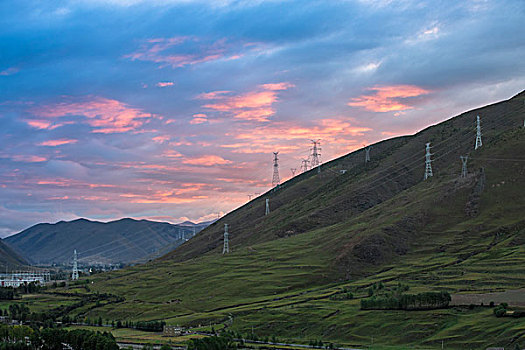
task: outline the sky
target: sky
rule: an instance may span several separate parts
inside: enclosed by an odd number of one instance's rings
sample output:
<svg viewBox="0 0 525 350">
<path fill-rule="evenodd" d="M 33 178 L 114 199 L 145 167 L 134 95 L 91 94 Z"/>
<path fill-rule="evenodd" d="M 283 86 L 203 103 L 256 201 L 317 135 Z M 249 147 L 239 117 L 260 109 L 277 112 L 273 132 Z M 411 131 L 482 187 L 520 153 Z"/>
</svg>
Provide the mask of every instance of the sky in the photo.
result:
<svg viewBox="0 0 525 350">
<path fill-rule="evenodd" d="M 37 223 L 86 218 L 105 221 L 126 217 L 172 222 L 212 220 L 243 204 L 255 193 L 263 193 L 271 187 L 273 152 L 279 152 L 280 180 L 288 180 L 310 152 L 311 140 L 321 139 L 321 161 L 327 161 L 386 138 L 413 133 L 470 109 L 511 97 L 525 89 L 525 2 L 521 0 L 412 1 L 408 0 L 302 1 L 254 0 L 89 0 L 60 1 L 0 0 L 0 238 L 17 232 Z"/>
</svg>

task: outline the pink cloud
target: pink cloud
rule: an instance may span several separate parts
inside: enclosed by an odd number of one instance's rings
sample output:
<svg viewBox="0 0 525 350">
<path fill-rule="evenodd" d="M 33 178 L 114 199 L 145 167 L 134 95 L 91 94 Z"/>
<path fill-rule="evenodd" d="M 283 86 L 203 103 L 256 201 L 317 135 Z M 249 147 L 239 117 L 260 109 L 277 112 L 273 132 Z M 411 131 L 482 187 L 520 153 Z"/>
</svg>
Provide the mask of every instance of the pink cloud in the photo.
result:
<svg viewBox="0 0 525 350">
<path fill-rule="evenodd" d="M 135 52 L 125 55 L 124 58 L 141 61 L 157 63 L 160 68 L 168 67 L 177 68 L 208 62 L 219 60 L 234 60 L 242 58 L 248 52 L 261 53 L 264 46 L 262 43 L 251 43 L 247 44 L 239 43 L 230 43 L 226 39 L 222 39 L 212 42 L 205 39 L 192 36 L 181 36 L 169 38 L 154 38 L 143 41 Z"/>
<path fill-rule="evenodd" d="M 196 96 L 195 98 L 197 99 L 210 100 L 219 99 L 224 97 L 223 95 L 231 93 L 231 91 L 227 91 L 223 90 L 224 91 L 215 91 L 206 93 L 202 93 Z"/>
<path fill-rule="evenodd" d="M 207 115 L 203 114 L 195 114 L 194 116 L 193 114 L 193 118 L 190 122 L 190 124 L 200 124 L 208 122 Z"/>
<path fill-rule="evenodd" d="M 152 140 L 157 143 L 162 143 L 166 142 L 170 140 L 170 136 L 168 135 L 158 135 L 160 136 L 153 137 Z"/>
<path fill-rule="evenodd" d="M 209 166 L 220 165 L 231 164 L 232 162 L 223 158 L 219 156 L 213 155 L 205 155 L 203 156 L 185 159 L 183 161 L 184 164 L 203 166 Z"/>
<path fill-rule="evenodd" d="M 216 100 L 216 102 L 206 104 L 202 107 L 209 109 L 230 114 L 234 118 L 243 120 L 264 122 L 276 112 L 272 107 L 274 103 L 278 101 L 278 91 L 285 90 L 295 86 L 290 83 L 284 82 L 280 83 L 258 85 L 258 89 L 243 94 L 231 96 L 226 96 L 224 91 L 216 91 L 198 95 L 197 98 L 203 99 Z"/>
<path fill-rule="evenodd" d="M 10 67 L 2 71 L 0 71 L 0 76 L 7 76 L 15 74 L 18 72 L 19 72 L 19 68 L 14 67 Z"/>
<path fill-rule="evenodd" d="M 282 82 L 280 83 L 274 83 L 264 84 L 260 86 L 263 88 L 269 90 L 285 90 L 296 86 L 292 84 L 287 82 Z"/>
<path fill-rule="evenodd" d="M 65 122 L 55 123 L 48 120 L 25 120 L 26 123 L 30 126 L 37 129 L 46 130 L 53 130 L 57 128 L 65 125 L 72 124 L 72 122 Z"/>
<path fill-rule="evenodd" d="M 182 154 L 176 151 L 169 149 L 165 151 L 162 154 L 163 157 L 172 158 L 181 158 L 182 156 Z"/>
<path fill-rule="evenodd" d="M 47 146 L 54 147 L 63 145 L 68 144 L 72 144 L 77 142 L 79 140 L 73 139 L 58 139 L 56 140 L 50 140 L 42 142 L 37 145 L 42 146 Z"/>
<path fill-rule="evenodd" d="M 194 37 L 180 36 L 182 37 L 162 38 L 147 39 L 136 52 L 123 56 L 132 60 L 146 61 L 150 62 L 159 63 L 161 67 L 171 66 L 173 68 L 177 68 L 220 59 L 225 55 L 226 48 L 223 39 L 212 44 L 207 47 L 201 48 L 200 52 L 192 54 L 184 53 L 179 53 L 173 52 L 176 47 L 184 43 L 192 43 L 196 45 L 200 40 Z"/>
<path fill-rule="evenodd" d="M 310 138 L 321 139 L 325 142 L 329 143 L 331 148 L 337 149 L 337 155 L 349 150 L 347 148 L 358 144 L 356 139 L 361 137 L 372 129 L 367 127 L 355 126 L 349 121 L 339 118 L 325 118 L 313 125 L 302 125 L 295 122 L 278 122 L 254 128 L 243 130 L 231 135 L 236 142 L 221 145 L 222 148 L 231 149 L 231 153 L 242 153 L 246 154 L 259 153 L 268 153 L 278 150 L 283 154 L 294 154 L 299 150 L 305 148 L 304 144 L 309 142 Z"/>
<path fill-rule="evenodd" d="M 174 84 L 173 82 L 169 81 L 165 82 L 159 82 L 155 85 L 158 87 L 166 87 L 173 86 Z"/>
<path fill-rule="evenodd" d="M 47 158 L 41 156 L 31 155 L 14 155 L 13 154 L 12 159 L 18 162 L 27 162 L 31 163 L 42 162 L 47 161 Z"/>
<path fill-rule="evenodd" d="M 416 97 L 430 93 L 430 91 L 413 85 L 395 85 L 393 86 L 378 86 L 367 89 L 375 92 L 372 94 L 364 95 L 352 99 L 352 101 L 348 103 L 349 106 L 360 107 L 370 111 L 377 112 L 402 111 L 415 108 L 409 104 L 409 102 L 404 99 Z"/>
<path fill-rule="evenodd" d="M 91 132 L 98 133 L 121 133 L 137 129 L 152 117 L 151 114 L 142 112 L 140 109 L 131 107 L 124 103 L 116 100 L 99 97 L 92 97 L 90 96 L 79 101 L 68 101 L 31 109 L 31 112 L 38 117 L 51 118 L 58 118 L 68 116 L 83 116 L 87 118 L 87 123 L 94 128 Z M 50 128 L 48 123 L 37 120 L 28 121 L 30 125 L 41 128 Z"/>
</svg>

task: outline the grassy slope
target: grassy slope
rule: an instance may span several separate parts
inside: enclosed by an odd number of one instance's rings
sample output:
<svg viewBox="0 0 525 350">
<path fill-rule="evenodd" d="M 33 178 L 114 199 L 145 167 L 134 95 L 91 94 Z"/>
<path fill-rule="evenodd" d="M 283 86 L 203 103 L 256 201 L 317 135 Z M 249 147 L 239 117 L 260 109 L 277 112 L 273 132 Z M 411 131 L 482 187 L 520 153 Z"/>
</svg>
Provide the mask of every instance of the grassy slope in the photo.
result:
<svg viewBox="0 0 525 350">
<path fill-rule="evenodd" d="M 26 260 L 18 254 L 0 239 L 0 268 L 3 272 L 7 266 L 8 270 L 19 268 L 23 266 L 27 266 L 28 264 Z"/>
<path fill-rule="evenodd" d="M 525 286 L 524 221 L 524 162 L 496 161 L 487 159 L 521 158 L 525 151 L 525 130 L 516 127 L 524 115 L 523 94 L 512 100 L 470 112 L 413 136 L 384 142 L 385 154 L 378 152 L 375 163 L 366 168 L 357 162 L 363 154 L 355 153 L 330 163 L 327 167 L 350 169 L 344 176 L 325 171 L 322 178 L 308 173 L 286 184 L 281 191 L 269 194 L 275 207 L 269 217 L 262 217 L 264 197 L 256 200 L 235 211 L 162 260 L 105 275 L 95 280 L 94 289 L 124 295 L 126 302 L 92 310 L 109 318 L 166 319 L 171 323 L 195 324 L 234 318 L 232 328 L 247 331 L 253 324 L 260 334 L 275 334 L 306 340 L 319 337 L 349 344 L 366 345 L 374 337 L 376 343 L 427 344 L 435 346 L 443 340 L 456 347 L 489 345 L 508 342 L 511 338 L 524 340 L 525 322 L 520 319 L 495 319 L 488 309 L 462 310 L 453 309 L 428 312 L 398 312 L 358 311 L 358 301 L 332 301 L 327 298 L 342 286 L 349 286 L 359 296 L 364 296 L 364 288 L 377 281 L 407 283 L 416 291 L 444 289 L 454 292 L 513 289 Z M 477 112 L 484 117 L 484 147 L 471 154 L 469 179 L 460 180 L 457 175 L 460 169 L 459 155 L 472 148 L 473 139 L 468 131 Z M 426 140 L 433 140 L 436 177 L 421 183 L 421 156 L 403 162 L 403 154 L 420 154 Z M 226 256 L 219 255 L 220 229 L 224 222 L 231 223 L 233 252 Z M 477 170 L 481 167 L 485 169 L 484 189 L 478 201 L 473 197 L 482 178 Z M 478 213 L 466 215 L 466 206 Z M 301 222 L 307 222 L 311 230 L 306 230 Z M 383 177 L 388 168 L 390 176 Z"/>
</svg>

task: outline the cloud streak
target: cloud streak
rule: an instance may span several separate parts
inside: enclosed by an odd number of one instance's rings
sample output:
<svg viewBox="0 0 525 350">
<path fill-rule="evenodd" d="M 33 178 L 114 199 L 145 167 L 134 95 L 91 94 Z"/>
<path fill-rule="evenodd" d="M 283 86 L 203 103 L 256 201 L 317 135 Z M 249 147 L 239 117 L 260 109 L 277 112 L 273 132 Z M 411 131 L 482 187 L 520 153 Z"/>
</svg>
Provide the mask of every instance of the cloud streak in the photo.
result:
<svg viewBox="0 0 525 350">
<path fill-rule="evenodd" d="M 53 123 L 48 119 L 58 119 L 69 116 L 86 118 L 86 123 L 93 127 L 92 133 L 101 133 L 105 134 L 116 133 L 122 133 L 138 129 L 153 117 L 152 114 L 142 112 L 140 109 L 131 107 L 127 104 L 116 100 L 102 97 L 90 96 L 77 101 L 73 101 L 76 99 L 68 98 L 69 101 L 53 104 L 31 109 L 31 113 L 38 118 L 46 118 L 49 120 L 28 120 L 27 123 L 31 126 L 43 129 L 47 129 L 51 127 Z"/>
<path fill-rule="evenodd" d="M 212 103 L 204 104 L 203 108 L 224 113 L 231 116 L 236 119 L 248 121 L 267 122 L 269 118 L 275 114 L 275 110 L 272 105 L 278 101 L 278 91 L 286 90 L 295 86 L 293 84 L 286 82 L 280 83 L 272 83 L 259 85 L 256 90 L 236 95 L 229 95 L 229 91 L 216 91 L 198 95 L 197 98 L 208 100 L 216 100 Z"/>
<path fill-rule="evenodd" d="M 409 85 L 396 85 L 392 86 L 378 86 L 366 89 L 374 92 L 371 94 L 367 94 L 354 98 L 352 98 L 348 105 L 354 107 L 360 107 L 373 112 L 403 111 L 414 108 L 412 104 L 415 97 L 429 94 L 429 91 L 417 86 Z"/>
</svg>

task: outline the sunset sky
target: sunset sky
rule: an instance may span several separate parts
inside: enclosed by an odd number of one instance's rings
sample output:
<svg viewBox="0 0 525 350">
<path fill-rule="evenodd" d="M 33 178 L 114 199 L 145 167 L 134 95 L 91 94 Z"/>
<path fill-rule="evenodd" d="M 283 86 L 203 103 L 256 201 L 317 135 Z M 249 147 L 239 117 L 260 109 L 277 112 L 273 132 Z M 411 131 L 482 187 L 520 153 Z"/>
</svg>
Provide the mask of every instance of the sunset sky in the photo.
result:
<svg viewBox="0 0 525 350">
<path fill-rule="evenodd" d="M 309 152 L 311 139 L 321 139 L 323 162 L 385 138 L 412 133 L 467 110 L 511 97 L 525 89 L 525 1 L 421 1 L 417 0 L 293 1 L 92 0 L 52 1 L 7 0 L 0 3 L 0 237 L 12 234 L 39 222 L 53 222 L 81 217 L 105 221 L 125 217 L 142 218 L 173 222 L 211 220 L 247 202 L 248 195 L 269 190 L 272 178 L 272 152 L 279 151 L 281 179 L 287 179 Z"/>
</svg>

